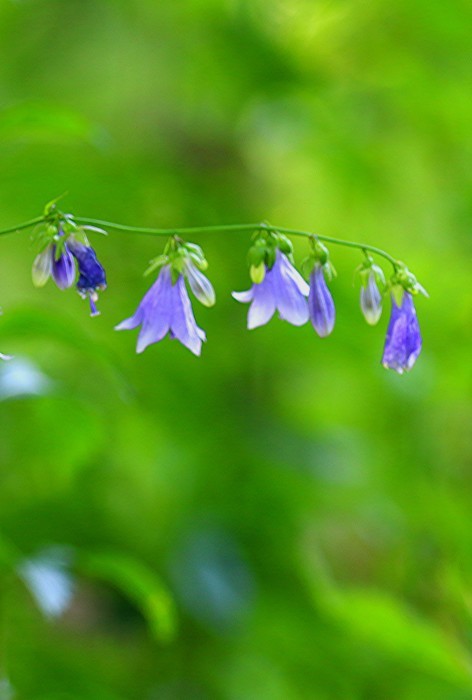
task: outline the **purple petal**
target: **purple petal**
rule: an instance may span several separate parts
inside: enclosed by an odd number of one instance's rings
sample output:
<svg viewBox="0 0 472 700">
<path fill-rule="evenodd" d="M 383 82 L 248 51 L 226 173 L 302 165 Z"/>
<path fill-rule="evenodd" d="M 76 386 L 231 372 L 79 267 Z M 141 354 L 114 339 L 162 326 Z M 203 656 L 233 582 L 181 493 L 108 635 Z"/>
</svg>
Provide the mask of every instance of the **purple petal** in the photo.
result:
<svg viewBox="0 0 472 700">
<path fill-rule="evenodd" d="M 308 299 L 309 315 L 314 328 L 320 337 L 326 337 L 331 333 L 334 327 L 335 319 L 335 308 L 333 299 L 327 285 L 322 267 L 317 264 L 310 275 L 310 291 Z"/>
<path fill-rule="evenodd" d="M 140 353 L 151 344 L 158 342 L 163 339 L 170 327 L 171 315 L 172 280 L 169 266 L 166 266 L 161 269 L 158 279 L 149 292 L 142 301 L 142 327 L 138 337 L 137 346 L 137 352 Z"/>
<path fill-rule="evenodd" d="M 76 273 L 75 262 L 73 257 L 66 244 L 65 244 L 61 255 L 57 261 L 55 257 L 56 246 L 51 247 L 52 265 L 51 274 L 57 286 L 63 290 L 72 286 L 75 280 Z"/>
<path fill-rule="evenodd" d="M 79 278 L 77 284 L 78 291 L 82 294 L 86 294 L 91 291 L 106 289 L 106 276 L 104 268 L 98 260 L 94 249 L 90 246 L 84 244 L 71 237 L 68 242 L 71 252 L 77 260 L 79 272 Z"/>
<path fill-rule="evenodd" d="M 149 344 L 157 342 L 163 338 L 169 329 L 170 321 L 170 292 L 172 283 L 169 265 L 161 269 L 159 276 L 156 281 L 147 292 L 140 303 L 134 315 L 120 323 L 114 328 L 117 330 L 130 330 L 142 325 L 137 344 L 137 352 L 142 352 Z"/>
<path fill-rule="evenodd" d="M 273 274 L 273 269 L 267 271 L 263 281 L 259 284 L 254 284 L 252 288 L 253 292 L 253 300 L 248 313 L 247 328 L 252 329 L 259 327 L 268 323 L 274 314 L 276 309 L 276 300 L 274 291 Z"/>
<path fill-rule="evenodd" d="M 286 255 L 277 250 L 277 259 L 281 258 L 280 259 L 280 268 L 284 274 L 290 277 L 296 285 L 299 291 L 303 296 L 307 297 L 309 294 L 309 285 L 303 278 L 293 265 L 291 264 Z"/>
<path fill-rule="evenodd" d="M 296 326 L 300 326 L 307 322 L 309 316 L 307 303 L 304 293 L 308 293 L 309 288 L 284 254 L 277 250 L 276 263 L 270 272 L 272 279 L 275 301 L 281 319 L 285 320 Z"/>
<path fill-rule="evenodd" d="M 172 312 L 171 321 L 171 335 L 177 339 L 193 353 L 198 356 L 201 354 L 202 341 L 206 341 L 206 336 L 203 330 L 197 326 L 193 313 L 189 297 L 185 285 L 184 279 L 181 274 L 176 283 L 172 288 L 171 301 L 171 308 Z"/>
<path fill-rule="evenodd" d="M 420 353 L 422 346 L 422 340 L 412 296 L 405 292 L 400 307 L 396 303 L 392 294 L 392 310 L 387 333 L 382 361 L 384 367 L 392 369 L 401 374 L 411 369 Z"/>
</svg>

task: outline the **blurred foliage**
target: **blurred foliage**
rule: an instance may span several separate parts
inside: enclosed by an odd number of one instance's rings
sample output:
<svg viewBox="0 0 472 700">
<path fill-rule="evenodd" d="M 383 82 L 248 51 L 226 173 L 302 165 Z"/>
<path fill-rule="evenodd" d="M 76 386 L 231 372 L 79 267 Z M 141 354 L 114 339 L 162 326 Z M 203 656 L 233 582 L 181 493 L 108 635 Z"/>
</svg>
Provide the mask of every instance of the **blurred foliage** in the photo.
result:
<svg viewBox="0 0 472 700">
<path fill-rule="evenodd" d="M 29 275 L 33 254 L 27 232 L 1 238 L 0 350 L 17 358 L 0 366 L 0 561 L 1 581 L 0 697 L 27 700 L 465 700 L 472 697 L 471 309 L 470 265 L 472 113 L 472 6 L 463 0 L 432 3 L 425 0 L 181 0 L 177 2 L 106 0 L 2 0 L 0 7 L 0 228 L 40 215 L 46 201 L 68 190 L 64 206 L 76 214 L 143 226 L 175 227 L 261 220 L 379 245 L 406 261 L 432 295 L 417 302 L 425 349 L 411 375 L 400 377 L 379 367 L 387 314 L 375 330 L 363 323 L 351 273 L 360 260 L 356 252 L 331 249 L 338 276 L 333 284 L 338 316 L 334 334 L 321 342 L 309 325 L 298 329 L 277 321 L 250 333 L 245 330 L 246 309 L 230 299 L 230 290 L 247 288 L 246 235 L 201 235 L 218 298 L 216 309 L 194 309 L 209 338 L 199 359 L 168 339 L 136 357 L 134 333 L 113 333 L 113 326 L 132 313 L 150 281 L 141 276 L 149 260 L 161 252 L 162 240 L 116 232 L 93 241 L 108 271 L 109 288 L 101 297 L 102 316 L 92 320 L 78 295 L 49 286 L 34 291 Z M 295 241 L 296 260 L 305 256 L 306 242 Z"/>
</svg>

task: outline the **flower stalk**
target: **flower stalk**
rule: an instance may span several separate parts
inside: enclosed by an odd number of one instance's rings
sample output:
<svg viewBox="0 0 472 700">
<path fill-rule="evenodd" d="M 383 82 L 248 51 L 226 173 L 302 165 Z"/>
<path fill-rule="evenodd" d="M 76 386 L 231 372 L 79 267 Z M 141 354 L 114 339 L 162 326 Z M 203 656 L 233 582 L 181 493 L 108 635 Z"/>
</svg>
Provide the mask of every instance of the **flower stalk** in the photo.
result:
<svg viewBox="0 0 472 700">
<path fill-rule="evenodd" d="M 106 230 L 168 238 L 163 252 L 151 261 L 145 274 L 157 273 L 157 277 L 132 316 L 117 325 L 116 330 L 131 330 L 140 326 L 136 350 L 141 353 L 147 346 L 160 341 L 167 335 L 178 340 L 194 354 L 199 355 L 206 336 L 195 320 L 188 291 L 205 307 L 214 306 L 216 298 L 214 288 L 204 273 L 209 266 L 201 248 L 183 237 L 211 233 L 252 233 L 252 241 L 248 256 L 249 275 L 252 285 L 247 291 L 232 293 L 237 301 L 250 304 L 247 322 L 248 329 L 266 325 L 277 311 L 280 318 L 295 326 L 301 326 L 309 321 L 321 339 L 332 333 L 336 318 L 335 303 L 329 286 L 336 274 L 325 243 L 360 250 L 365 259 L 357 269 L 361 284 L 360 306 L 366 322 L 374 326 L 380 319 L 384 294 L 391 292 L 392 310 L 382 361 L 383 365 L 400 373 L 410 370 L 421 351 L 421 338 L 412 296 L 427 293 L 405 264 L 376 246 L 284 227 L 274 227 L 267 223 L 218 225 L 164 229 L 133 226 L 64 214 L 57 206 L 58 198 L 48 203 L 42 216 L 0 231 L 0 236 L 34 227 L 33 238 L 38 248 L 32 271 L 35 286 L 42 287 L 50 276 L 60 289 L 67 289 L 75 283 L 80 296 L 89 300 L 91 315 L 97 315 L 98 293 L 106 288 L 106 274 L 87 238 L 88 233 L 106 234 Z M 291 240 L 287 236 L 298 236 L 308 239 L 310 250 L 301 267 L 302 275 L 296 268 Z M 387 261 L 393 268 L 390 280 L 386 280 L 383 270 L 374 261 L 374 255 Z M 0 360 L 9 358 L 0 354 Z"/>
</svg>

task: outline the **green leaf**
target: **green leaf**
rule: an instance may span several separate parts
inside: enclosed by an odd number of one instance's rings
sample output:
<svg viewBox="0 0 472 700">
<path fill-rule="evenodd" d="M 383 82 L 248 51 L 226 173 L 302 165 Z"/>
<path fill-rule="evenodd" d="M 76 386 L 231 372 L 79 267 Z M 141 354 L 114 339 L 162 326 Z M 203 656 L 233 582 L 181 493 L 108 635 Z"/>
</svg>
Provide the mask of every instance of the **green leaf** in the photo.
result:
<svg viewBox="0 0 472 700">
<path fill-rule="evenodd" d="M 124 554 L 113 552 L 98 552 L 81 556 L 77 567 L 88 575 L 98 578 L 117 588 L 137 606 L 145 618 L 154 637 L 162 643 L 168 643 L 175 637 L 177 624 L 175 606 L 172 596 L 167 588 L 153 571 L 140 561 Z"/>
<path fill-rule="evenodd" d="M 402 662 L 406 665 L 449 681 L 458 682 L 472 688 L 472 660 L 469 653 L 459 642 L 433 623 L 422 618 L 401 602 L 390 596 L 376 591 L 356 589 L 356 590 L 331 592 L 328 597 L 328 611 L 342 625 L 343 629 L 361 641 L 366 642 L 396 660 Z"/>
</svg>

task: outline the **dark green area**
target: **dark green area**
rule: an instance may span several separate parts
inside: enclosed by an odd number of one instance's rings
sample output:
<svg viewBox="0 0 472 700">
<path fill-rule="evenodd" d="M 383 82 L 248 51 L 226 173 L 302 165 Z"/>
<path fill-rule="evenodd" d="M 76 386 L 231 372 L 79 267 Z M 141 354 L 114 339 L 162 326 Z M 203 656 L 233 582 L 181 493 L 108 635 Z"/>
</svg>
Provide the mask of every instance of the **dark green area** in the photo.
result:
<svg viewBox="0 0 472 700">
<path fill-rule="evenodd" d="M 412 373 L 401 378 L 379 366 L 389 309 L 374 330 L 363 322 L 352 277 L 362 255 L 333 247 L 337 322 L 333 336 L 320 341 L 309 324 L 297 329 L 277 320 L 253 332 L 245 330 L 247 308 L 230 299 L 230 291 L 248 288 L 245 233 L 200 235 L 218 297 L 215 309 L 193 306 L 208 339 L 200 359 L 169 339 L 135 355 L 136 333 L 114 333 L 113 326 L 131 314 L 150 283 L 141 273 L 162 248 L 163 240 L 116 232 L 92 240 L 108 272 L 109 289 L 100 298 L 101 317 L 89 319 L 87 306 L 74 291 L 32 288 L 30 270 L 34 254 L 27 231 L 0 238 L 0 350 L 17 358 L 0 366 L 0 697 L 28 700 L 463 700 L 472 699 L 472 577 L 471 310 L 472 5 L 464 0 L 441 2 L 419 0 L 140 0 L 1 0 L 0 11 L 0 229 L 40 215 L 46 202 L 67 190 L 62 206 L 76 214 L 140 226 L 177 227 L 268 220 L 275 224 L 371 243 L 406 261 L 432 296 L 416 300 L 425 348 Z M 33 560 L 49 594 L 60 576 L 72 576 L 74 594 L 62 614 L 48 617 L 26 573 Z M 297 263 L 305 256 L 306 240 L 294 242 Z"/>
</svg>

